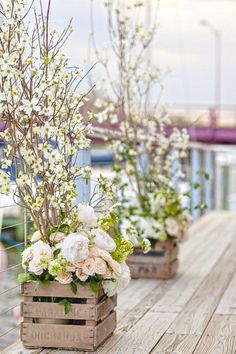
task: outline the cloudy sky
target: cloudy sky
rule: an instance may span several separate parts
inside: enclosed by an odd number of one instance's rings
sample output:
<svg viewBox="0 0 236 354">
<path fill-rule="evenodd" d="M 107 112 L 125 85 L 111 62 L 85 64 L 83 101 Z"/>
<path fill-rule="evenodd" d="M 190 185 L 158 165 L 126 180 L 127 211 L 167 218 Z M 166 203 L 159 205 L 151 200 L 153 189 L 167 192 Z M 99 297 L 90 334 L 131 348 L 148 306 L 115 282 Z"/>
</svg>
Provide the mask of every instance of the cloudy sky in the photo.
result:
<svg viewBox="0 0 236 354">
<path fill-rule="evenodd" d="M 172 73 L 165 82 L 165 92 L 163 98 L 164 102 L 175 104 L 197 104 L 210 105 L 214 103 L 214 36 L 209 30 L 198 23 L 203 19 L 208 21 L 220 31 L 222 36 L 222 85 L 221 90 L 222 96 L 221 103 L 227 105 L 236 105 L 236 90 L 235 86 L 236 78 L 236 0 L 160 0 L 160 7 L 158 19 L 159 28 L 152 55 L 153 61 L 163 69 L 171 68 Z M 69 0 L 63 1 L 53 0 L 53 9 L 52 16 L 59 27 L 63 27 L 72 16 L 75 30 L 67 46 L 67 52 L 73 62 L 83 67 L 87 57 L 87 44 L 90 30 L 89 17 L 89 8 L 90 0 Z M 105 13 L 102 6 L 102 0 L 94 0 L 95 8 L 97 33 L 101 47 L 106 41 Z M 144 0 L 150 1 L 151 6 L 158 0 Z"/>
</svg>

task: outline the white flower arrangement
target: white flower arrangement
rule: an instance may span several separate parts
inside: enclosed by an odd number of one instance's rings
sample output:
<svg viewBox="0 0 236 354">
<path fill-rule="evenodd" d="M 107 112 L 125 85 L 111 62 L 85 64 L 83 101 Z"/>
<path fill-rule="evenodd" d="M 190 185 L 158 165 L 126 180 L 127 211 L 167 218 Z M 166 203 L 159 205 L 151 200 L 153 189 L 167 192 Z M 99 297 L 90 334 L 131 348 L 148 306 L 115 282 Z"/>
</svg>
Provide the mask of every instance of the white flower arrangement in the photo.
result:
<svg viewBox="0 0 236 354">
<path fill-rule="evenodd" d="M 116 227 L 118 220 L 113 207 L 110 206 L 114 193 L 114 185 L 103 177 L 99 177 L 95 195 L 91 196 L 90 203 L 75 205 L 76 189 L 76 179 L 81 178 L 90 178 L 90 167 L 79 168 L 75 163 L 77 152 L 89 147 L 90 141 L 88 137 L 92 130 L 90 121 L 94 115 L 89 111 L 85 118 L 80 111 L 86 99 L 86 94 L 78 93 L 79 85 L 83 77 L 77 68 L 68 66 L 68 60 L 63 52 L 63 46 L 71 32 L 71 24 L 60 33 L 54 30 L 49 19 L 51 1 L 49 0 L 45 15 L 43 10 L 39 13 L 32 8 L 27 8 L 27 0 L 6 0 L 5 6 L 0 5 L 3 22 L 1 26 L 0 39 L 0 70 L 2 79 L 0 83 L 0 99 L 1 117 L 7 126 L 1 137 L 5 144 L 5 156 L 0 163 L 5 171 L 0 173 L 0 193 L 10 193 L 10 172 L 5 172 L 14 166 L 15 170 L 16 195 L 27 210 L 35 229 L 30 242 L 22 255 L 22 265 L 25 269 L 25 273 L 19 275 L 19 282 L 34 281 L 46 282 L 55 280 L 63 284 L 71 284 L 74 290 L 77 283 L 89 283 L 93 291 L 98 291 L 99 284 L 103 283 L 109 294 L 108 280 L 120 291 L 122 284 L 126 284 L 128 280 L 127 271 L 123 265 L 127 257 L 133 250 L 132 244 L 121 237 Z M 27 14 L 32 11 L 36 14 L 34 26 L 27 22 Z M 97 207 L 91 207 L 94 199 Z M 109 235 L 111 231 L 115 238 Z"/>
<path fill-rule="evenodd" d="M 145 209 L 131 205 L 126 205 L 125 211 L 123 213 L 124 217 L 121 222 L 121 231 L 124 236 L 131 233 L 133 227 L 137 233 L 137 238 L 140 237 L 144 242 L 147 238 L 153 246 L 154 246 L 157 241 L 165 241 L 170 238 L 174 238 L 178 241 L 182 241 L 186 240 L 188 230 L 191 220 L 191 216 L 187 208 L 183 207 L 181 203 L 181 195 L 172 187 L 165 186 L 164 188 L 160 188 L 154 193 L 146 196 Z"/>
<path fill-rule="evenodd" d="M 102 282 L 107 293 L 114 295 L 114 292 L 110 290 L 111 288 L 121 292 L 122 284 L 127 285 L 129 277 L 123 258 L 121 262 L 116 260 L 114 254 L 120 246 L 119 242 L 116 243 L 105 231 L 99 228 L 99 224 L 94 225 L 94 220 L 95 212 L 92 206 L 80 204 L 81 216 L 89 210 L 92 216 L 91 221 L 91 225 L 89 225 L 88 218 L 86 218 L 86 225 L 79 226 L 76 232 L 67 235 L 61 231 L 54 232 L 49 235 L 49 241 L 45 242 L 40 239 L 41 234 L 37 231 L 33 234 L 31 240 L 31 245 L 23 251 L 22 258 L 22 266 L 29 272 L 24 275 L 20 275 L 20 279 L 24 280 L 35 279 L 40 275 L 42 280 L 47 279 L 56 280 L 62 284 L 68 284 L 80 282 L 92 281 L 93 287 L 95 278 L 97 283 Z M 78 218 L 78 225 L 81 225 L 81 218 L 79 213 Z M 126 245 L 132 249 L 127 241 Z"/>
<path fill-rule="evenodd" d="M 152 65 L 147 59 L 149 55 L 148 50 L 155 36 L 156 30 L 156 18 L 150 21 L 149 28 L 140 20 L 144 2 L 140 1 L 133 4 L 121 5 L 115 0 L 110 0 L 105 2 L 107 13 L 108 32 L 110 37 L 110 45 L 103 54 L 96 44 L 93 16 L 92 17 L 92 32 L 94 47 L 94 53 L 97 59 L 104 68 L 105 76 L 102 81 L 103 96 L 98 98 L 95 103 L 98 110 L 98 119 L 100 123 L 106 122 L 110 129 L 108 133 L 115 155 L 115 162 L 116 182 L 119 186 L 121 207 L 120 214 L 122 221 L 120 226 L 124 236 L 132 240 L 135 245 L 140 244 L 146 253 L 150 248 L 149 239 L 153 245 L 157 240 L 164 241 L 169 237 L 174 237 L 179 240 L 183 239 L 189 224 L 185 215 L 186 211 L 181 205 L 181 195 L 173 184 L 174 178 L 180 180 L 185 178 L 183 163 L 187 156 L 187 149 L 189 138 L 186 130 L 173 129 L 171 133 L 167 134 L 166 127 L 170 120 L 165 108 L 160 105 L 160 98 L 163 87 L 162 81 L 164 76 L 158 68 Z M 110 73 L 117 72 L 115 81 Z M 176 209 L 169 207 L 172 202 L 176 205 Z"/>
</svg>

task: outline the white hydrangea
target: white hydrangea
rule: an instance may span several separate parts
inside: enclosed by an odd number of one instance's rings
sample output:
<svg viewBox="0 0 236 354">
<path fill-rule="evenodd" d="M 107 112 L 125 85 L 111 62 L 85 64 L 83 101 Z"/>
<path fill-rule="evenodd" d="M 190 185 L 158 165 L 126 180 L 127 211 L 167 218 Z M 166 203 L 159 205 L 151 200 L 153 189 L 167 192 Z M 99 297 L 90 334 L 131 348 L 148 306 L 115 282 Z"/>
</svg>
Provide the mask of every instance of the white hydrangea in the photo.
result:
<svg viewBox="0 0 236 354">
<path fill-rule="evenodd" d="M 124 289 L 129 283 L 131 279 L 130 270 L 126 263 L 123 263 L 119 266 L 121 266 L 121 273 L 119 276 L 115 276 L 114 274 L 114 279 L 110 280 L 107 280 L 103 281 L 103 285 L 104 291 L 109 297 L 113 296 L 116 294 L 118 294 L 124 290 Z"/>
</svg>

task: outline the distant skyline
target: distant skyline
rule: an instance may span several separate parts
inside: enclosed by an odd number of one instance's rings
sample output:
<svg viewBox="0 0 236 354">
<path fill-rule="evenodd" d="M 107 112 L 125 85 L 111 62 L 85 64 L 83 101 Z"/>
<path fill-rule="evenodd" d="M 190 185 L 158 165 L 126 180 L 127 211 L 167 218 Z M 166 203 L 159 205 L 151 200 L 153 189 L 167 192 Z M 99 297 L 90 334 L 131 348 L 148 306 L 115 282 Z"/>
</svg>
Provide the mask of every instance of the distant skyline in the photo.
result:
<svg viewBox="0 0 236 354">
<path fill-rule="evenodd" d="M 166 79 L 164 86 L 163 103 L 178 104 L 182 103 L 212 105 L 214 104 L 214 38 L 208 29 L 200 26 L 199 22 L 204 18 L 210 22 L 222 32 L 222 86 L 221 90 L 222 96 L 221 103 L 227 105 L 236 105 L 236 24 L 235 20 L 236 12 L 236 0 L 160 0 L 160 8 L 158 18 L 158 31 L 152 55 L 153 61 L 163 69 L 171 68 L 172 74 Z M 75 64 L 83 67 L 87 59 L 87 45 L 90 31 L 89 16 L 90 0 L 69 0 L 65 1 L 52 1 L 53 6 L 52 17 L 56 22 L 56 26 L 63 27 L 72 16 L 74 31 L 67 46 L 67 54 L 71 57 L 71 61 Z M 96 21 L 97 35 L 102 46 L 106 40 L 105 12 L 103 11 L 102 0 L 93 0 L 96 8 Z M 157 0 L 145 0 L 154 4 Z"/>
</svg>

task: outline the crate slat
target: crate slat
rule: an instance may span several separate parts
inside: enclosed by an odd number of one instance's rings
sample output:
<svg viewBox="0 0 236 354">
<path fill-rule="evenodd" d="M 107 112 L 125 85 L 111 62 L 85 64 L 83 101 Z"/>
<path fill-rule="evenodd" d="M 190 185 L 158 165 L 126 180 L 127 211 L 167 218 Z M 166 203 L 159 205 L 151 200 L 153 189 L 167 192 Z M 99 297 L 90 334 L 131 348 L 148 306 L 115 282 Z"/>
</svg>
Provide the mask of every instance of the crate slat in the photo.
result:
<svg viewBox="0 0 236 354">
<path fill-rule="evenodd" d="M 95 327 L 94 345 L 95 349 L 103 343 L 114 331 L 116 327 L 116 323 L 117 321 L 116 316 L 116 312 L 112 312 L 107 318 Z"/>
<path fill-rule="evenodd" d="M 96 306 L 96 319 L 97 321 L 105 319 L 111 312 L 116 306 L 117 304 L 117 296 L 113 296 L 112 298 L 108 298 Z"/>
<path fill-rule="evenodd" d="M 71 304 L 71 310 L 69 314 L 65 315 L 64 310 L 64 306 L 57 303 L 53 303 L 31 302 L 22 302 L 22 315 L 24 319 L 29 318 L 45 318 L 50 319 L 48 318 L 61 319 L 67 319 L 90 320 L 95 320 L 95 305 L 85 304 Z"/>
<path fill-rule="evenodd" d="M 84 350 L 92 350 L 94 341 L 94 327 L 74 325 L 38 324 L 34 324 L 22 323 L 22 329 L 21 329 L 23 345 L 27 348 L 35 348 L 39 347 L 46 348 L 62 348 Z"/>
<path fill-rule="evenodd" d="M 39 288 L 35 288 L 35 282 L 25 284 L 22 288 L 24 299 L 28 299 L 22 302 L 21 307 L 23 318 L 21 325 L 21 339 L 25 348 L 61 348 L 69 350 L 93 351 L 113 333 L 116 327 L 116 314 L 114 310 L 116 306 L 116 296 L 109 298 L 105 295 L 101 284 L 98 294 L 94 294 L 88 286 L 84 287 L 78 285 L 78 294 L 73 294 L 69 286 L 65 286 L 55 282 L 51 282 L 47 285 L 40 285 Z M 79 303 L 72 303 L 70 312 L 66 315 L 64 312 L 64 306 L 57 302 L 62 298 L 72 298 L 74 302 L 78 302 L 75 300 L 77 297 Z M 55 302 L 50 303 L 50 297 L 55 297 Z"/>
<path fill-rule="evenodd" d="M 179 247 L 175 239 L 170 239 L 164 242 L 157 242 L 154 248 L 147 254 L 142 254 L 140 250 L 135 250 L 134 254 L 129 257 L 127 262 L 131 272 L 131 277 L 135 279 L 141 278 L 154 279 L 169 279 L 173 277 L 177 273 L 178 267 L 178 259 Z"/>
<path fill-rule="evenodd" d="M 131 275 L 133 279 L 143 278 L 152 279 L 168 279 L 172 277 L 177 273 L 178 267 L 178 261 L 176 258 L 176 260 L 170 263 L 162 264 L 157 264 L 151 263 L 151 264 L 139 262 L 140 263 L 134 263 L 128 262 L 129 268 L 130 266 Z M 142 257 L 141 255 L 140 258 Z"/>
<path fill-rule="evenodd" d="M 145 263 L 164 264 L 169 263 L 173 261 L 178 257 L 179 249 L 178 247 L 174 247 L 171 252 L 168 255 L 160 256 L 161 255 L 157 252 L 159 251 L 151 251 L 148 253 L 147 254 L 139 253 L 134 252 L 134 254 L 129 256 L 129 262 L 136 263 L 140 263 L 140 261 L 143 265 Z M 142 257 L 142 260 L 140 260 L 140 257 Z"/>
<path fill-rule="evenodd" d="M 43 296 L 47 297 L 76 298 L 90 298 L 97 299 L 103 295 L 103 289 L 101 288 L 99 293 L 97 294 L 93 293 L 90 288 L 89 285 L 82 286 L 78 284 L 78 289 L 77 294 L 74 294 L 71 289 L 69 285 L 63 285 L 55 281 L 53 281 L 45 285 L 41 284 L 38 288 L 36 285 L 36 282 L 32 282 L 23 284 L 23 288 L 22 293 L 23 291 L 24 296 L 31 296 L 35 297 L 39 296 L 39 297 Z"/>
</svg>

